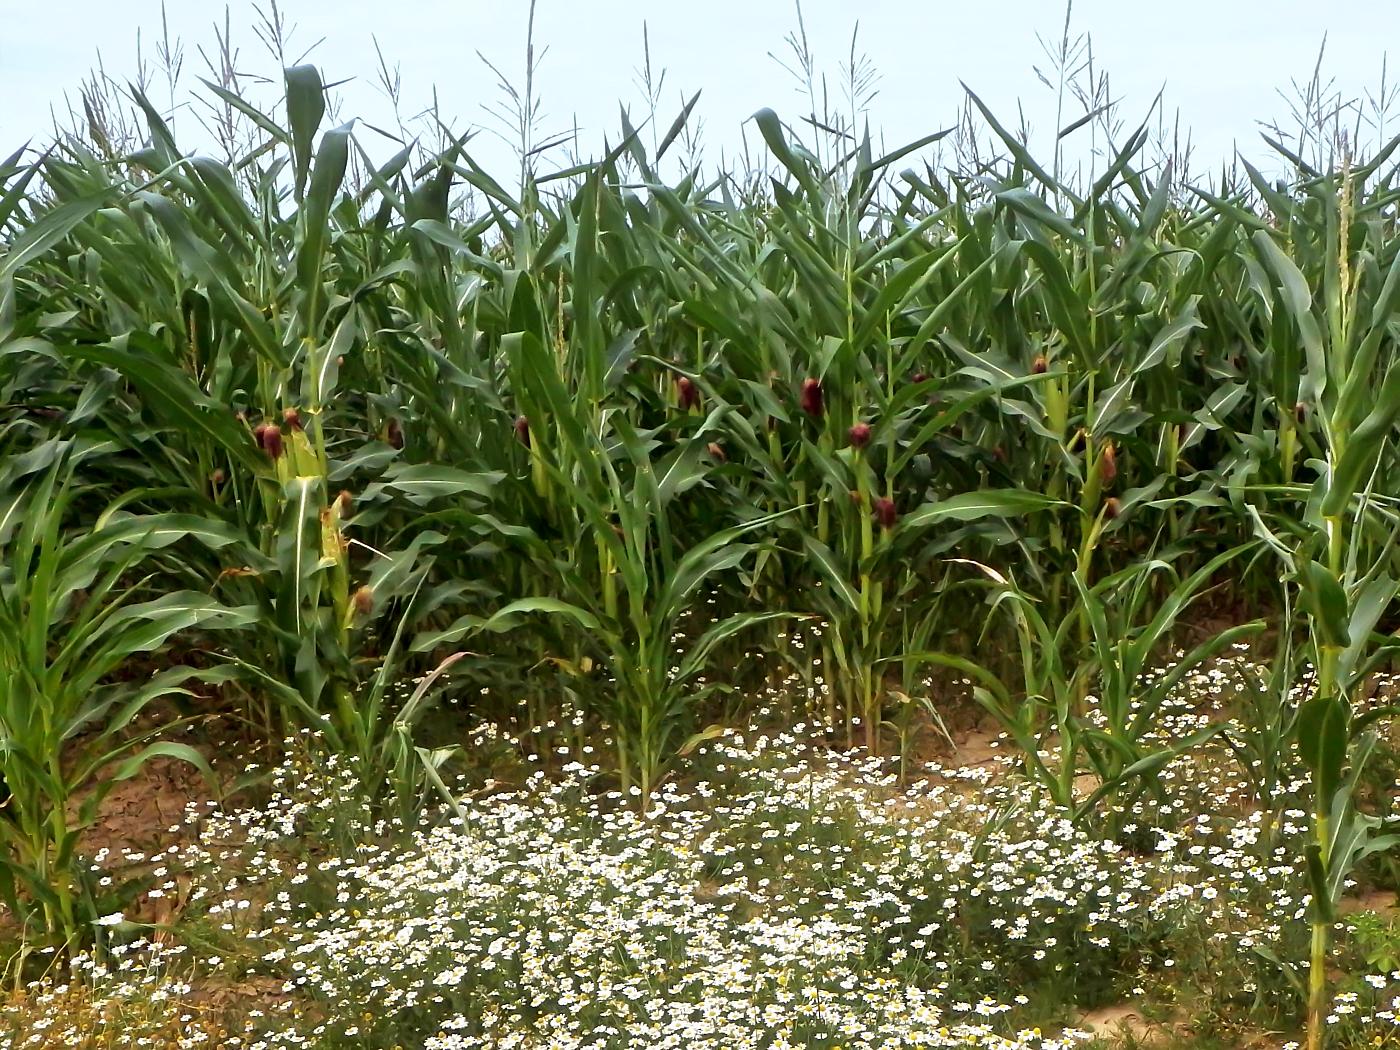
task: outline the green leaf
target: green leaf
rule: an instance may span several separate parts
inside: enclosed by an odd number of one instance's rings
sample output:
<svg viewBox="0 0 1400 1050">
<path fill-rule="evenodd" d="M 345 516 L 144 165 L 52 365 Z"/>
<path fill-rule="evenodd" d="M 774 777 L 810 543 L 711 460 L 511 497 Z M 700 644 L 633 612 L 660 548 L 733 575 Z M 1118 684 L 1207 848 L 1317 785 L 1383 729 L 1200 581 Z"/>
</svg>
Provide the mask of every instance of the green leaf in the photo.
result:
<svg viewBox="0 0 1400 1050">
<path fill-rule="evenodd" d="M 994 196 L 998 202 L 1006 205 L 1031 223 L 1044 226 L 1069 240 L 1077 242 L 1083 239 L 1082 232 L 1073 226 L 1069 220 L 1053 211 L 1042 198 L 1023 187 L 1014 187 L 999 192 Z"/>
<path fill-rule="evenodd" d="M 1374 392 L 1373 407 L 1351 434 L 1339 460 L 1333 464 L 1321 509 L 1322 515 L 1327 518 L 1337 518 L 1363 488 L 1363 482 L 1376 468 L 1400 413 L 1400 365 L 1391 364 L 1379 389 Z"/>
<path fill-rule="evenodd" d="M 690 648 L 673 681 L 682 683 L 705 670 L 711 653 L 716 646 L 737 634 L 759 624 L 778 620 L 795 618 L 796 614 L 785 612 L 768 612 L 764 613 L 739 613 L 711 625 Z"/>
<path fill-rule="evenodd" d="M 326 111 L 325 91 L 319 72 L 314 65 L 304 64 L 284 70 L 284 75 L 288 115 L 294 158 L 294 189 L 298 201 L 302 197 L 310 169 L 313 140 Z"/>
<path fill-rule="evenodd" d="M 1319 844 L 1309 843 L 1305 848 L 1305 861 L 1312 900 L 1311 909 L 1313 923 L 1329 923 L 1333 921 L 1335 910 L 1326 869 Z"/>
<path fill-rule="evenodd" d="M 501 633 L 516 629 L 530 615 L 558 616 L 570 620 L 585 631 L 600 631 L 604 626 L 594 614 L 574 604 L 548 597 L 535 597 L 513 601 L 487 618 L 471 615 L 462 617 L 445 630 L 422 635 L 415 639 L 411 647 L 413 651 L 428 651 L 445 644 L 452 644 L 478 632 Z"/>
<path fill-rule="evenodd" d="M 1349 692 L 1353 673 L 1360 673 L 1366 651 L 1372 647 L 1372 634 L 1381 616 L 1389 607 L 1400 590 L 1400 583 L 1382 572 L 1365 583 L 1354 596 L 1351 602 L 1351 614 L 1348 624 L 1348 644 L 1340 656 L 1338 663 L 1338 676 L 1343 690 Z"/>
<path fill-rule="evenodd" d="M 209 781 L 213 782 L 213 774 L 206 759 L 190 745 L 169 741 L 158 741 L 147 746 L 119 763 L 110 774 L 111 781 L 117 782 L 129 779 L 137 774 L 154 758 L 166 758 L 186 763 L 193 766 L 205 775 Z"/>
<path fill-rule="evenodd" d="M 7 283 L 19 270 L 58 243 L 95 212 L 111 200 L 112 193 L 104 192 L 58 206 L 27 226 L 8 244 L 0 263 L 0 285 Z"/>
<path fill-rule="evenodd" d="M 1020 516 L 1065 505 L 1062 501 L 1037 493 L 1024 490 L 1000 489 L 961 493 L 919 508 L 900 520 L 899 529 L 910 531 L 933 524 L 950 521 L 965 522 L 991 517 L 1000 518 Z"/>
<path fill-rule="evenodd" d="M 389 468 L 382 480 L 366 487 L 361 498 L 368 502 L 387 492 L 399 492 L 415 505 L 422 506 L 436 500 L 465 496 L 489 497 L 505 476 L 503 472 L 467 471 L 452 467 L 432 464 L 400 464 Z"/>
<path fill-rule="evenodd" d="M 709 741 L 723 737 L 728 730 L 724 725 L 714 724 L 689 736 L 677 749 L 676 753 L 678 757 L 685 757 L 691 754 L 701 745 Z"/>
<path fill-rule="evenodd" d="M 1341 781 L 1342 770 L 1346 761 L 1348 741 L 1347 712 L 1344 702 L 1335 696 L 1316 696 L 1304 704 L 1300 710 L 1296 726 L 1296 742 L 1300 758 L 1313 775 L 1314 789 L 1318 798 L 1328 806 Z"/>
<path fill-rule="evenodd" d="M 1311 623 L 1319 644 L 1325 648 L 1345 649 L 1350 643 L 1350 613 L 1347 595 L 1341 584 L 1326 567 L 1315 561 L 1306 561 L 1300 568 L 1298 580 L 1301 591 L 1301 603 L 1311 617 Z"/>
<path fill-rule="evenodd" d="M 303 314 L 304 334 L 312 339 L 318 336 L 321 317 L 323 280 L 323 257 L 329 238 L 329 224 L 333 202 L 341 187 L 348 164 L 350 134 L 352 125 L 348 124 L 324 133 L 317 154 L 310 185 L 299 217 L 301 241 L 296 254 L 296 270 L 303 297 Z"/>
<path fill-rule="evenodd" d="M 1182 350 L 1192 331 L 1206 327 L 1197 314 L 1200 295 L 1193 295 L 1178 314 L 1158 332 L 1147 352 L 1134 368 L 1135 373 L 1145 371 L 1163 363 L 1175 368 L 1179 364 Z"/>
<path fill-rule="evenodd" d="M 831 549 L 813 536 L 804 533 L 802 537 L 803 550 L 817 568 L 823 582 L 841 601 L 848 610 L 858 610 L 860 606 L 859 596 L 850 582 L 841 570 Z"/>
<path fill-rule="evenodd" d="M 249 470 L 257 470 L 266 460 L 256 447 L 248 430 L 239 424 L 227 405 L 220 405 L 197 387 L 182 370 L 149 354 L 118 347 L 74 346 L 67 351 L 74 357 L 91 361 L 117 370 L 140 391 L 144 405 L 164 423 L 179 430 L 196 432 L 215 443 L 220 450 Z"/>
<path fill-rule="evenodd" d="M 1294 262 L 1282 250 L 1268 231 L 1258 230 L 1252 238 L 1257 254 L 1273 276 L 1276 290 L 1284 308 L 1292 320 L 1303 345 L 1308 365 L 1309 397 L 1316 399 L 1322 395 L 1328 384 L 1328 374 L 1320 327 L 1312 309 L 1312 293 L 1306 278 Z"/>
<path fill-rule="evenodd" d="M 820 196 L 820 192 L 812 173 L 811 164 L 799 159 L 788 144 L 781 121 L 773 110 L 764 108 L 753 114 L 752 118 L 759 128 L 761 134 L 770 151 L 780 164 L 796 177 L 812 200 L 817 200 Z"/>
</svg>

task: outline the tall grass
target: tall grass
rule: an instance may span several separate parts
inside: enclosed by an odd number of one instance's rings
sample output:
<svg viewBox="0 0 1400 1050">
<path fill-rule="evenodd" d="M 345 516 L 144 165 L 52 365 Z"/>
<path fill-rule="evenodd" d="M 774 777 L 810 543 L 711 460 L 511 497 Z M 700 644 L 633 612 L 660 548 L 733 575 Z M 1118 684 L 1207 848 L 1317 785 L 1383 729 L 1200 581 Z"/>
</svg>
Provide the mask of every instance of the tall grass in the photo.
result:
<svg viewBox="0 0 1400 1050">
<path fill-rule="evenodd" d="M 60 761 L 78 728 L 129 748 L 132 704 L 96 703 L 86 690 L 117 672 L 147 675 L 146 655 L 181 629 L 196 666 L 272 741 L 297 724 L 319 727 L 402 797 L 435 782 L 446 753 L 414 747 L 411 732 L 435 692 L 523 699 L 534 729 L 580 718 L 613 740 L 617 776 L 642 805 L 714 719 L 748 715 L 742 695 L 784 663 L 823 687 L 813 715 L 835 736 L 877 752 L 895 704 L 944 702 L 927 684 L 936 664 L 970 674 L 1053 798 L 1091 821 L 1147 790 L 1173 751 L 1143 750 L 1156 704 L 1177 676 L 1273 619 L 1281 639 L 1300 632 L 1321 673 L 1316 698 L 1291 712 L 1285 688 L 1261 700 L 1259 745 L 1300 748 L 1317 781 L 1316 922 L 1356 856 L 1389 845 L 1350 791 L 1368 744 L 1346 701 L 1389 644 L 1396 569 L 1396 297 L 1400 294 L 1395 141 L 1329 169 L 1276 141 L 1293 180 L 1277 186 L 1248 164 L 1210 184 L 1188 182 L 1146 122 L 1126 133 L 1099 108 L 1106 86 L 1080 93 L 1085 116 L 1065 122 L 1048 168 L 969 91 L 968 123 L 885 152 L 857 125 L 873 84 L 852 50 L 847 113 L 822 106 L 803 37 L 791 41 L 813 114 L 799 127 L 764 109 L 751 122 L 767 153 L 766 179 L 675 160 L 693 125 L 693 98 L 670 123 L 628 124 L 603 157 L 543 173 L 532 82 L 512 101 L 522 165 L 509 183 L 494 179 L 451 131 L 376 161 L 351 123 L 332 126 L 328 90 L 315 66 L 287 67 L 276 106 L 254 106 L 226 60 L 205 91 L 224 157 L 190 154 L 140 87 L 130 96 L 147 142 L 133 149 L 90 107 L 90 131 L 0 166 L 0 449 L 8 476 L 45 478 L 5 565 L 7 611 L 33 644 L 14 664 L 84 657 L 81 696 L 56 684 L 0 706 L 44 713 L 39 736 L 5 713 L 3 765 L 17 822 L 9 856 L 53 928 L 73 937 L 75 914 L 46 857 L 72 855 L 75 833 L 54 816 L 102 762 L 52 783 L 30 770 Z M 1143 695 L 1140 678 L 1171 649 L 1178 620 L 1208 592 L 1227 599 L 1238 626 L 1194 649 Z M 34 605 L 27 568 L 79 560 L 71 586 Z M 1087 176 L 1065 174 L 1065 141 L 1092 127 L 1103 158 Z M 173 609 L 139 638 L 106 629 L 133 609 Z M 151 538 L 129 522 L 148 522 L 161 538 L 153 576 L 133 576 Z M 153 606 L 115 601 L 133 589 L 165 588 Z M 135 694 L 144 704 L 175 683 L 161 672 Z M 1082 59 L 1067 37 L 1056 54 L 1067 79 Z M 106 573 L 91 605 L 63 599 Z M 98 517 L 66 514 L 69 485 Z M 808 648 L 789 645 L 793 620 L 814 632 Z M 96 654 L 77 651 L 85 626 L 103 637 Z M 948 147 L 966 163 L 950 169 L 928 159 Z M 42 473 L 66 449 L 72 475 Z"/>
</svg>

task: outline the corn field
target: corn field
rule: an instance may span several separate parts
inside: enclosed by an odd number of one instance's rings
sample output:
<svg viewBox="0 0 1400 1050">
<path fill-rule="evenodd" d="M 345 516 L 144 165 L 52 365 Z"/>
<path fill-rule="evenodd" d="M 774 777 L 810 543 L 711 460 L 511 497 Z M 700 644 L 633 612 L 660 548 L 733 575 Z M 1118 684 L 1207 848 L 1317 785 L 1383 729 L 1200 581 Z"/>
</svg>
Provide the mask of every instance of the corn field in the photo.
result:
<svg viewBox="0 0 1400 1050">
<path fill-rule="evenodd" d="M 970 97 L 996 156 L 960 171 L 927 162 L 940 134 L 883 154 L 864 135 L 753 116 L 770 168 L 754 176 L 676 165 L 691 106 L 667 126 L 623 128 L 601 158 L 498 182 L 459 140 L 376 159 L 353 124 L 332 125 L 320 73 L 296 65 L 266 113 L 223 86 L 208 91 L 249 133 L 249 147 L 221 160 L 185 150 L 156 106 L 137 92 L 146 145 L 131 152 L 89 135 L 0 164 L 0 622 L 0 893 L 33 947 L 80 945 L 113 903 L 87 872 L 83 842 L 107 792 L 158 758 L 208 767 L 185 730 L 217 709 L 260 749 L 310 727 L 355 766 L 386 813 L 441 802 L 464 747 L 441 729 L 463 713 L 513 726 L 546 770 L 559 746 L 592 741 L 614 786 L 643 814 L 701 746 L 735 725 L 812 726 L 830 746 L 897 756 L 913 723 L 936 725 L 969 702 L 1009 737 L 1019 769 L 1078 825 L 1115 835 L 1170 761 L 1221 736 L 1220 724 L 1166 742 L 1155 732 L 1166 697 L 1185 677 L 1246 645 L 1271 655 L 1274 678 L 1232 747 L 1245 755 L 1260 808 L 1282 809 L 1290 754 L 1307 768 L 1312 948 L 1304 1001 L 1318 1041 L 1334 909 L 1356 867 L 1396 847 L 1384 810 L 1357 785 L 1395 715 L 1385 706 L 1358 707 L 1370 678 L 1394 659 L 1400 579 L 1400 251 L 1396 143 L 1322 167 L 1279 144 L 1280 182 L 1247 165 L 1197 185 L 1149 157 L 1146 128 L 1127 134 L 1089 180 L 1062 176 Z"/>
</svg>

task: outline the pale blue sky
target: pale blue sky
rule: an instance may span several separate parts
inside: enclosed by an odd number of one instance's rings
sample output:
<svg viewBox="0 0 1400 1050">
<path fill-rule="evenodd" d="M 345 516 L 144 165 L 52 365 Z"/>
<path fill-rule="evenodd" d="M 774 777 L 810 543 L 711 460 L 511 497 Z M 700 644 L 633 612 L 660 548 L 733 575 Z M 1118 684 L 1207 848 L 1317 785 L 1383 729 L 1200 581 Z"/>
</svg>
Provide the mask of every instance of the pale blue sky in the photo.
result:
<svg viewBox="0 0 1400 1050">
<path fill-rule="evenodd" d="M 1219 163 L 1238 143 L 1253 156 L 1259 153 L 1256 120 L 1287 114 L 1275 90 L 1310 75 L 1324 32 L 1328 38 L 1326 67 L 1348 97 L 1378 86 L 1385 47 L 1400 40 L 1400 4 L 1339 0 L 1174 0 L 1170 4 L 1116 0 L 1077 0 L 1074 29 L 1091 33 L 1096 64 L 1109 72 L 1126 120 L 1145 112 L 1159 89 L 1193 132 L 1197 162 Z M 739 125 L 757 108 L 770 105 L 790 120 L 806 112 L 792 80 L 771 57 L 796 23 L 791 0 L 714 0 L 684 5 L 664 0 L 539 0 L 538 41 L 549 46 L 538 82 L 548 129 L 564 129 L 577 119 L 590 145 L 617 128 L 617 101 L 630 100 L 638 114 L 643 21 L 649 24 L 653 63 L 667 68 L 665 121 L 677 107 L 680 94 L 701 90 L 707 156 L 737 145 Z M 972 86 L 1009 125 L 1017 122 L 1017 100 L 1042 134 L 1054 125 L 1054 95 L 1037 81 L 1031 66 L 1045 62 L 1037 36 L 1058 37 L 1064 8 L 1054 0 L 1009 0 L 975 3 L 941 0 L 805 0 L 806 23 L 817 57 L 833 74 L 846 56 L 857 17 L 862 49 L 878 68 L 880 92 L 870 114 L 891 147 L 953 122 L 961 99 L 960 79 Z M 496 101 L 495 78 L 475 55 L 479 49 L 514 77 L 522 69 L 526 0 L 281 0 L 302 47 L 323 39 L 311 54 L 330 79 L 357 78 L 344 87 L 344 114 L 384 123 L 389 115 L 374 82 L 376 37 L 387 58 L 400 64 L 408 111 L 424 105 L 436 86 L 441 108 L 463 125 L 490 122 L 481 104 Z M 124 78 L 134 71 L 138 26 L 149 51 L 160 35 L 160 0 L 0 0 L 0 115 L 0 150 L 7 153 L 28 138 L 42 139 L 50 129 L 49 108 L 75 87 L 101 51 L 108 73 Z M 184 41 L 186 79 L 204 73 L 196 47 L 209 47 L 225 5 L 197 0 L 167 0 L 171 30 Z M 254 4 L 233 0 L 230 9 L 245 68 L 272 71 L 250 28 Z M 482 136 L 473 148 L 492 166 L 508 164 L 509 151 Z M 198 127 L 186 116 L 176 118 L 181 140 L 198 140 Z"/>
</svg>

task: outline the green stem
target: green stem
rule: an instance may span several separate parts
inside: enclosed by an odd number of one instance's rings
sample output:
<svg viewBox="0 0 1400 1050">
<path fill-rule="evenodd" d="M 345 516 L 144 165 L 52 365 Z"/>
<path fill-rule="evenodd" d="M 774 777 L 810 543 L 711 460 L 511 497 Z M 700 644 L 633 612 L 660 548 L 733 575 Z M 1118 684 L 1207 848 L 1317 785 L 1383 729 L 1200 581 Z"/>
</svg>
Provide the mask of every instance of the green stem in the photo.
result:
<svg viewBox="0 0 1400 1050">
<path fill-rule="evenodd" d="M 1307 1050 L 1322 1050 L 1325 1043 L 1325 1021 L 1327 1001 L 1327 986 L 1325 969 L 1328 950 L 1330 927 L 1329 922 L 1313 920 L 1312 928 L 1307 1013 Z"/>
</svg>

